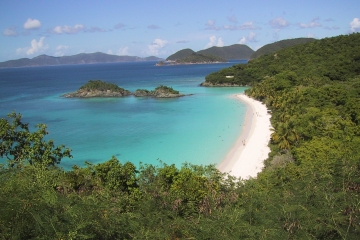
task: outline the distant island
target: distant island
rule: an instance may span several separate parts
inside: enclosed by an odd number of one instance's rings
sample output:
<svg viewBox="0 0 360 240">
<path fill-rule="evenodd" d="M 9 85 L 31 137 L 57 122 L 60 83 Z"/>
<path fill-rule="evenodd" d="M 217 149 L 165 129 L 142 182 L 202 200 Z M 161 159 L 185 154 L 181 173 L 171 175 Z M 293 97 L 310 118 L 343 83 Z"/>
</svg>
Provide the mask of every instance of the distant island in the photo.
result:
<svg viewBox="0 0 360 240">
<path fill-rule="evenodd" d="M 171 55 L 164 61 L 157 63 L 157 66 L 171 65 L 184 64 L 196 64 L 211 63 L 215 63 L 226 62 L 230 60 L 241 59 L 249 59 L 254 52 L 251 48 L 246 45 L 238 44 L 234 44 L 234 45 L 222 47 L 213 47 L 203 50 L 196 52 L 191 49 L 187 48 L 188 49 L 183 49 Z"/>
<path fill-rule="evenodd" d="M 143 58 L 135 56 L 124 56 L 112 55 L 99 52 L 94 53 L 81 53 L 76 55 L 59 57 L 54 57 L 46 55 L 42 55 L 35 57 L 31 59 L 27 58 L 23 58 L 15 60 L 11 60 L 3 62 L 0 62 L 0 68 L 28 67 L 42 66 L 63 65 L 85 64 L 104 63 L 127 62 L 150 61 L 160 61 L 163 59 L 153 56 Z"/>
<path fill-rule="evenodd" d="M 130 91 L 120 87 L 115 84 L 106 82 L 99 80 L 89 80 L 86 84 L 82 86 L 75 92 L 62 95 L 62 97 L 69 98 L 96 98 L 121 97 L 133 95 L 136 97 L 143 97 L 166 98 L 174 98 L 178 97 L 187 96 L 184 94 L 180 94 L 180 92 L 175 90 L 171 87 L 164 86 L 162 85 L 158 87 L 151 91 L 144 89 L 139 89 L 132 93 Z"/>
</svg>

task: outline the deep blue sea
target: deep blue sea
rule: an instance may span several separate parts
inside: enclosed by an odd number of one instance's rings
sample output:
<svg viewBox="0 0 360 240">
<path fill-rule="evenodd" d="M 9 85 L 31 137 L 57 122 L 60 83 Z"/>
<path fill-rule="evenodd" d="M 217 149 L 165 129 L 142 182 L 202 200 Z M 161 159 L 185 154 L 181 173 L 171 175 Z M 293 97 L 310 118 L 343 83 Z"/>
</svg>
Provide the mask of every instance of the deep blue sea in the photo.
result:
<svg viewBox="0 0 360 240">
<path fill-rule="evenodd" d="M 4 118 L 9 113 L 14 111 L 23 115 L 23 121 L 29 123 L 34 130 L 37 123 L 47 124 L 49 134 L 46 139 L 53 139 L 56 145 L 64 144 L 72 150 L 73 159 L 64 158 L 60 166 L 68 169 L 74 164 L 82 166 L 86 160 L 94 164 L 106 161 L 115 156 L 122 162 L 131 161 L 138 167 L 139 162 L 158 165 L 159 161 L 180 166 L 184 162 L 196 164 L 218 164 L 230 149 L 240 133 L 245 114 L 245 105 L 231 96 L 237 93 L 243 92 L 245 88 L 212 88 L 198 87 L 207 74 L 238 63 L 247 63 L 244 61 L 234 61 L 229 63 L 213 64 L 185 65 L 156 67 L 156 62 L 137 62 L 77 65 L 34 67 L 0 69 L 0 118 Z M 70 99 L 61 97 L 62 94 L 75 91 L 90 80 L 96 79 L 111 82 L 131 91 L 142 88 L 151 90 L 160 85 L 170 86 L 182 93 L 194 95 L 173 99 L 137 98 L 133 97 L 115 98 Z"/>
</svg>

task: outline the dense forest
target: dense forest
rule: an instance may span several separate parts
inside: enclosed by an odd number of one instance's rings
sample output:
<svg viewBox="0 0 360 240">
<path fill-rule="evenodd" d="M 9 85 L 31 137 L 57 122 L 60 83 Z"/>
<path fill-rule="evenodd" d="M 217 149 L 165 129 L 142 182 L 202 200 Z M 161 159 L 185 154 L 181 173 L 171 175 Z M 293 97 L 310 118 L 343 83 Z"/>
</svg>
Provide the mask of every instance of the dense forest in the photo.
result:
<svg viewBox="0 0 360 240">
<path fill-rule="evenodd" d="M 86 84 L 80 87 L 79 90 L 83 90 L 90 91 L 94 90 L 105 91 L 109 90 L 115 92 L 122 92 L 126 91 L 125 89 L 121 88 L 115 84 L 106 82 L 99 80 L 89 80 Z"/>
<path fill-rule="evenodd" d="M 192 54 L 183 58 L 175 60 L 177 61 L 175 62 L 179 64 L 198 63 L 205 63 L 222 62 L 227 62 L 227 60 L 218 56 L 212 55 L 208 55 L 196 53 L 192 53 Z"/>
<path fill-rule="evenodd" d="M 65 171 L 58 166 L 62 158 L 71 157 L 71 150 L 62 145 L 56 146 L 52 140 L 44 140 L 47 134 L 45 125 L 41 124 L 36 131 L 31 132 L 27 124 L 22 122 L 21 115 L 13 113 L 0 120 L 1 131 L 0 156 L 8 160 L 0 169 L 0 234 L 3 239 L 239 239 L 358 239 L 360 228 L 360 130 L 360 33 L 319 40 L 284 49 L 255 59 L 244 65 L 237 65 L 209 75 L 205 80 L 217 83 L 227 81 L 240 85 L 251 86 L 245 93 L 265 103 L 272 113 L 272 125 L 274 129 L 270 143 L 271 152 L 264 169 L 255 179 L 243 180 L 221 173 L 213 166 L 198 166 L 186 163 L 180 168 L 162 162 L 157 166 L 144 164 L 138 167 L 128 162 L 123 163 L 114 157 L 101 164 L 86 163 L 85 167 L 74 166 L 71 171 Z M 235 78 L 223 77 L 231 75 Z"/>
<path fill-rule="evenodd" d="M 297 38 L 293 39 L 288 39 L 282 40 L 272 43 L 266 45 L 262 47 L 257 50 L 251 55 L 250 59 L 254 59 L 266 54 L 270 54 L 277 51 L 281 50 L 283 48 L 294 46 L 299 44 L 303 44 L 311 41 L 315 41 L 317 39 L 311 38 Z"/>
<path fill-rule="evenodd" d="M 146 89 L 138 89 L 132 94 L 136 97 L 148 97 L 163 98 L 167 98 L 180 97 L 185 96 L 184 94 L 180 94 L 180 92 L 176 90 L 175 90 L 171 87 L 161 85 L 157 87 L 154 90 L 150 91 Z"/>
<path fill-rule="evenodd" d="M 196 52 L 191 49 L 183 49 L 171 55 L 167 58 L 166 57 L 166 61 L 175 61 L 179 60 L 184 62 L 183 59 L 187 58 L 193 54 L 209 56 L 215 56 L 221 58 L 225 60 L 240 59 L 249 59 L 250 57 L 254 52 L 251 48 L 246 45 L 240 44 L 229 45 L 231 46 L 217 47 L 215 46 Z"/>
<path fill-rule="evenodd" d="M 347 36 L 340 36 L 333 38 L 327 38 L 282 49 L 274 53 L 264 55 L 259 58 L 251 60 L 246 64 L 235 65 L 232 67 L 224 69 L 206 76 L 206 82 L 217 84 L 227 83 L 240 86 L 252 86 L 256 83 L 261 81 L 266 77 L 274 76 L 278 74 L 284 74 L 288 73 L 295 74 L 296 78 L 305 81 L 305 79 L 315 79 L 321 82 L 318 84 L 324 84 L 328 80 L 335 80 L 339 81 L 353 77 L 359 74 L 360 54 L 359 34 L 352 34 Z M 226 78 L 226 76 L 235 76 L 232 78 Z"/>
</svg>

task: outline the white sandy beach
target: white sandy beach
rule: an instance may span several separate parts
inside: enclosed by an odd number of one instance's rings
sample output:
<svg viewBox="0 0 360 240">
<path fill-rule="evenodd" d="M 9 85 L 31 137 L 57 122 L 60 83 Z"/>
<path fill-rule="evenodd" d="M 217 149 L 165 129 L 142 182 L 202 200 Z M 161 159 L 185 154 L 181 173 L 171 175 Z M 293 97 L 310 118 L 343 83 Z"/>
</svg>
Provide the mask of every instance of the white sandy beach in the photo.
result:
<svg viewBox="0 0 360 240">
<path fill-rule="evenodd" d="M 218 165 L 218 169 L 222 172 L 227 172 L 236 177 L 240 177 L 243 179 L 255 178 L 262 169 L 264 165 L 263 162 L 267 158 L 270 151 L 268 144 L 270 140 L 271 132 L 271 126 L 270 119 L 271 115 L 267 111 L 266 106 L 260 102 L 250 98 L 244 94 L 238 94 L 237 97 L 247 105 L 246 119 L 245 120 L 241 135 L 236 142 L 231 150 L 222 162 Z"/>
</svg>

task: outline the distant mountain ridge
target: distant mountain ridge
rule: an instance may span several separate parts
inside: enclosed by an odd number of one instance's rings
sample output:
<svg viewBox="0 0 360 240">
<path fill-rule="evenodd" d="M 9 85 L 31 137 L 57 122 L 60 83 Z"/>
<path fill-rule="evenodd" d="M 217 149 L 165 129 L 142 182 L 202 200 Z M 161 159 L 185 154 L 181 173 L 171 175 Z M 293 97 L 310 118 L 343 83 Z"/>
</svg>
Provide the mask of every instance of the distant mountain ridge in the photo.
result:
<svg viewBox="0 0 360 240">
<path fill-rule="evenodd" d="M 300 44 L 308 43 L 309 42 L 317 40 L 313 38 L 296 38 L 294 39 L 288 39 L 275 42 L 270 44 L 264 45 L 264 46 L 260 48 L 251 55 L 250 59 L 254 59 L 259 57 L 262 55 L 269 54 L 277 51 L 283 48 L 294 46 Z"/>
<path fill-rule="evenodd" d="M 141 61 L 158 61 L 163 59 L 156 57 L 152 56 L 144 58 L 139 57 L 135 56 L 120 56 L 107 54 L 99 52 L 94 53 L 82 53 L 70 56 L 56 57 L 45 55 L 40 55 L 31 59 L 27 58 L 23 58 L 15 60 L 11 60 L 3 62 L 0 62 L 0 68 L 24 67 L 41 66 L 59 65 L 74 64 L 81 64 L 104 63 L 122 62 Z"/>
<path fill-rule="evenodd" d="M 197 54 L 213 56 L 219 57 L 227 60 L 242 59 L 249 59 L 250 57 L 254 52 L 251 48 L 246 45 L 240 44 L 236 44 L 232 45 L 223 47 L 215 47 L 215 46 L 207 49 L 196 52 L 191 49 L 183 49 L 169 56 L 166 60 L 169 61 L 175 61 L 184 59 L 191 56 L 191 55 L 195 53 Z"/>
</svg>

